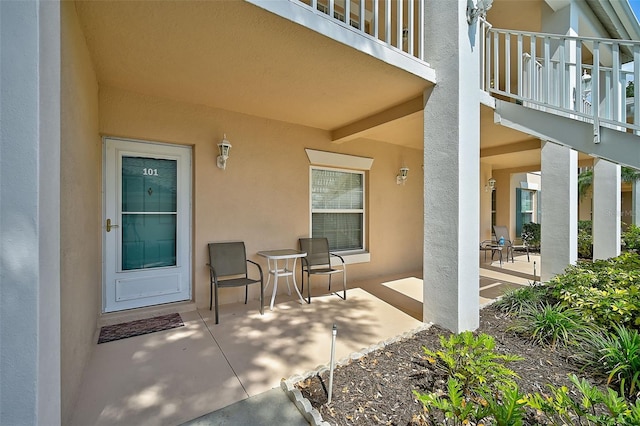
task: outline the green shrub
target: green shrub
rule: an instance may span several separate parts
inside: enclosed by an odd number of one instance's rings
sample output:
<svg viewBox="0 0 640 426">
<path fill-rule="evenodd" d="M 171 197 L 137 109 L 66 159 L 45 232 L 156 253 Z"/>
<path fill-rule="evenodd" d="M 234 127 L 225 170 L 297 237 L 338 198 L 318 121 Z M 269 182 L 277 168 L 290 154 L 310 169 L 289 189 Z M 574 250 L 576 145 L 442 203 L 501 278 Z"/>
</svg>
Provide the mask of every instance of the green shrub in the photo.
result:
<svg viewBox="0 0 640 426">
<path fill-rule="evenodd" d="M 517 377 L 515 372 L 505 366 L 506 363 L 522 360 L 520 356 L 499 354 L 495 352 L 495 342 L 493 337 L 483 333 L 476 336 L 469 331 L 451 335 L 447 338 L 440 336 L 441 351 L 432 351 L 423 346 L 427 361 L 447 374 L 447 393 L 435 392 L 423 394 L 414 390 L 413 392 L 429 412 L 437 408 L 448 420 L 447 424 L 462 425 L 478 422 L 488 416 L 495 418 L 499 425 L 521 425 L 523 401 L 517 390 L 517 386 L 512 378 Z M 439 424 L 434 419 L 433 424 Z"/>
<path fill-rule="evenodd" d="M 623 250 L 628 251 L 638 252 L 640 249 L 640 227 L 633 224 L 628 227 L 626 231 L 622 233 L 621 238 L 621 245 Z"/>
<path fill-rule="evenodd" d="M 578 221 L 578 257 L 582 259 L 593 259 L 593 248 L 592 225 L 592 221 Z"/>
<path fill-rule="evenodd" d="M 446 424 L 460 425 L 479 424 L 487 424 L 499 426 L 522 426 L 525 415 L 526 396 L 520 393 L 517 385 L 505 387 L 500 386 L 497 392 L 485 394 L 481 397 L 467 398 L 462 389 L 462 385 L 456 378 L 449 378 L 447 382 L 447 393 L 443 395 L 437 392 L 422 394 L 413 391 L 430 414 L 434 409 L 440 411 L 445 419 Z M 436 418 L 432 418 L 431 424 L 443 424 Z"/>
<path fill-rule="evenodd" d="M 471 422 L 476 423 L 484 417 L 484 410 L 482 404 L 477 400 L 468 400 L 463 391 L 463 386 L 457 378 L 450 377 L 447 382 L 447 392 L 444 396 L 437 392 L 428 393 L 422 394 L 414 390 L 416 397 L 424 406 L 428 412 L 436 409 L 441 411 L 445 419 L 450 420 L 452 425 L 469 425 Z M 437 424 L 435 418 L 431 424 Z"/>
<path fill-rule="evenodd" d="M 526 404 L 525 395 L 521 394 L 517 386 L 501 388 L 499 394 L 493 395 L 484 395 L 486 403 L 485 409 L 481 413 L 493 419 L 496 426 L 519 426 L 523 425 L 523 420 L 525 416 L 525 412 L 524 408 Z"/>
<path fill-rule="evenodd" d="M 523 224 L 521 233 L 521 237 L 524 243 L 530 247 L 536 248 L 540 248 L 541 236 L 541 224 L 531 222 Z"/>
<path fill-rule="evenodd" d="M 509 329 L 522 335 L 540 345 L 555 347 L 559 343 L 563 345 L 569 344 L 576 340 L 584 330 L 587 325 L 582 319 L 579 312 L 575 309 L 563 307 L 561 304 L 552 305 L 545 302 L 543 303 L 531 304 L 525 305 L 523 310 L 519 313 L 517 318 Z"/>
<path fill-rule="evenodd" d="M 551 279 L 547 284 L 551 296 L 559 301 L 564 308 L 577 308 L 584 320 L 596 326 L 611 330 L 618 324 L 626 327 L 635 328 L 640 327 L 640 257 L 637 253 L 627 252 L 616 258 L 591 262 L 584 262 L 567 268 L 564 273 Z"/>
<path fill-rule="evenodd" d="M 608 389 L 604 393 L 584 379 L 579 379 L 576 375 L 571 375 L 570 379 L 574 386 L 575 390 L 571 390 L 565 386 L 560 387 L 548 386 L 550 395 L 542 395 L 537 393 L 524 397 L 527 406 L 535 409 L 542 413 L 555 425 L 595 425 L 636 426 L 640 424 L 640 400 L 633 404 L 629 403 L 612 389 Z"/>
<path fill-rule="evenodd" d="M 520 356 L 499 354 L 494 351 L 495 342 L 492 336 L 483 333 L 476 336 L 471 332 L 467 331 L 462 333 L 450 335 L 448 339 L 440 335 L 440 342 L 442 350 L 432 351 L 425 347 L 423 349 L 428 361 L 436 367 L 442 370 L 449 376 L 459 381 L 464 393 L 468 395 L 494 391 L 499 384 L 509 385 L 514 384 L 513 377 L 517 377 L 516 373 L 508 368 L 504 364 L 510 362 L 522 360 Z"/>
</svg>

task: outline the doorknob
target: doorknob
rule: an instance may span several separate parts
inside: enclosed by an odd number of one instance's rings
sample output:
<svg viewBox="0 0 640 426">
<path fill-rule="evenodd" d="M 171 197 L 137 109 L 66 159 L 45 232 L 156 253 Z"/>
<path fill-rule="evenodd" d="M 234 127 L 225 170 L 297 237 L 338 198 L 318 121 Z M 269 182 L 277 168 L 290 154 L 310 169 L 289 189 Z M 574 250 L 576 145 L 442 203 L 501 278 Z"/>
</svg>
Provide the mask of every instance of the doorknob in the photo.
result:
<svg viewBox="0 0 640 426">
<path fill-rule="evenodd" d="M 111 230 L 111 228 L 116 228 L 120 226 L 118 225 L 112 225 L 111 223 L 111 219 L 107 219 L 106 224 L 106 232 L 110 232 Z"/>
</svg>

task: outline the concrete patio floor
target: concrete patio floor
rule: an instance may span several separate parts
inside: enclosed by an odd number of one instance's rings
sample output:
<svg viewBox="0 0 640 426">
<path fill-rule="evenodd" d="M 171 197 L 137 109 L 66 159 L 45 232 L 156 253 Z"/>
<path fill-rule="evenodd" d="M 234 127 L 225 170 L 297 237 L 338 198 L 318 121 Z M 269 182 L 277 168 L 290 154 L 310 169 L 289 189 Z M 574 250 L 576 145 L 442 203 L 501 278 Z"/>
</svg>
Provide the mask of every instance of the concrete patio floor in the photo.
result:
<svg viewBox="0 0 640 426">
<path fill-rule="evenodd" d="M 72 419 L 71 425 L 177 425 L 277 387 L 282 379 L 314 369 L 329 362 L 332 324 L 337 324 L 336 360 L 352 353 L 416 328 L 422 324 L 422 274 L 417 272 L 350 283 L 346 302 L 335 295 L 315 295 L 310 305 L 302 304 L 294 297 L 279 293 L 273 312 L 266 308 L 263 317 L 259 313 L 257 300 L 245 304 L 223 305 L 220 311 L 220 324 L 215 325 L 211 310 L 190 310 L 180 313 L 185 325 L 174 329 L 97 345 L 85 373 Z M 528 263 L 525 256 L 517 256 L 514 263 L 484 263 L 481 255 L 479 287 L 480 304 L 485 304 L 496 298 L 507 289 L 531 283 L 534 259 L 540 274 L 539 257 L 534 255 Z M 313 289 L 321 293 L 322 285 L 318 284 Z"/>
</svg>

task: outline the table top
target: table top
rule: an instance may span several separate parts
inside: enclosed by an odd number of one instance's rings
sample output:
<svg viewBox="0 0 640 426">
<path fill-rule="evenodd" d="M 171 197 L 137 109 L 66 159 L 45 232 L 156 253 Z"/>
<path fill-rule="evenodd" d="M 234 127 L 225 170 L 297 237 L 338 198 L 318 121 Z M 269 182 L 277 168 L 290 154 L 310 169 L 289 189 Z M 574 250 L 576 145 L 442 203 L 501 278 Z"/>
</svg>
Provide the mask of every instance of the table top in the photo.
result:
<svg viewBox="0 0 640 426">
<path fill-rule="evenodd" d="M 275 250 L 270 250 L 260 251 L 256 254 L 269 259 L 285 259 L 305 257 L 308 253 L 293 249 L 277 249 Z"/>
</svg>

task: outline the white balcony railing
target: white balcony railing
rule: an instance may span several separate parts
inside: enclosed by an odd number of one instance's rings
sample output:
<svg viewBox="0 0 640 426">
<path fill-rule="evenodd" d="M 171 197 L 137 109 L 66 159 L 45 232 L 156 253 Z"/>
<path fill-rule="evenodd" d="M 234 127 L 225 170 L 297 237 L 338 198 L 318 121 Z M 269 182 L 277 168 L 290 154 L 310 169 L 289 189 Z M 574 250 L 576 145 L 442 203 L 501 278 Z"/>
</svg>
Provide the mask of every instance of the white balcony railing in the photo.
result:
<svg viewBox="0 0 640 426">
<path fill-rule="evenodd" d="M 424 27 L 424 6 L 425 0 L 410 0 L 406 1 L 388 0 L 293 0 L 310 8 L 315 13 L 327 16 L 339 24 L 358 32 L 367 37 L 371 37 L 382 42 L 391 47 L 424 61 L 423 35 Z"/>
<path fill-rule="evenodd" d="M 538 33 L 529 33 L 491 28 L 486 22 L 484 31 L 485 37 L 481 85 L 483 89 L 495 95 L 509 98 L 525 106 L 594 123 L 594 142 L 599 142 L 599 127 L 604 126 L 624 131 L 630 131 L 640 134 L 640 109 L 634 107 L 640 96 L 640 42 L 634 41 L 590 38 Z"/>
</svg>

